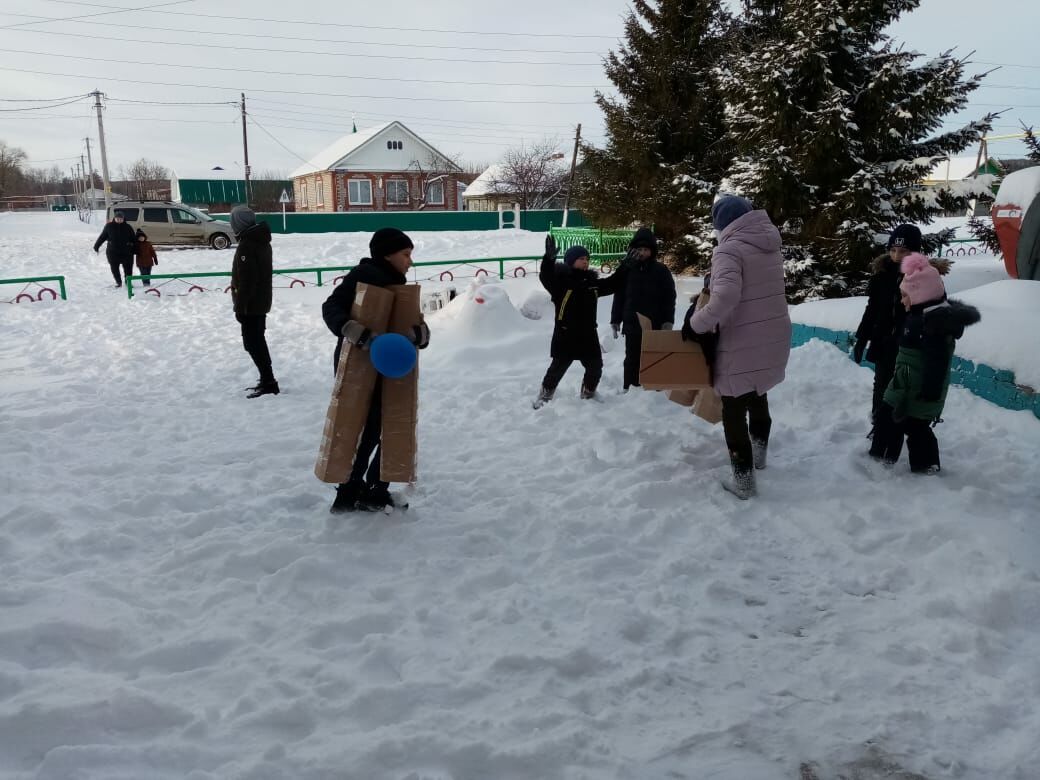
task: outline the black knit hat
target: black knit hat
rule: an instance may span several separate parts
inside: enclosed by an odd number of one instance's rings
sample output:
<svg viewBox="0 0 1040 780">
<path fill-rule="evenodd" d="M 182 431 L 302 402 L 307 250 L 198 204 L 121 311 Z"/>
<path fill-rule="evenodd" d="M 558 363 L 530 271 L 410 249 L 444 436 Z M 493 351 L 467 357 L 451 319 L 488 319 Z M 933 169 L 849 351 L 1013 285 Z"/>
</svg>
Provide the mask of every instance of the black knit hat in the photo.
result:
<svg viewBox="0 0 1040 780">
<path fill-rule="evenodd" d="M 649 228 L 644 227 L 637 230 L 629 245 L 629 249 L 640 248 L 646 248 L 652 250 L 656 255 L 657 247 L 657 241 L 653 233 Z"/>
<path fill-rule="evenodd" d="M 369 244 L 372 259 L 384 258 L 405 248 L 414 248 L 413 242 L 403 231 L 390 227 L 380 229 L 373 234 Z"/>
<path fill-rule="evenodd" d="M 922 235 L 920 229 L 913 225 L 909 224 L 901 224 L 892 231 L 889 237 L 887 248 L 902 247 L 914 252 L 920 252 L 922 248 Z"/>
</svg>

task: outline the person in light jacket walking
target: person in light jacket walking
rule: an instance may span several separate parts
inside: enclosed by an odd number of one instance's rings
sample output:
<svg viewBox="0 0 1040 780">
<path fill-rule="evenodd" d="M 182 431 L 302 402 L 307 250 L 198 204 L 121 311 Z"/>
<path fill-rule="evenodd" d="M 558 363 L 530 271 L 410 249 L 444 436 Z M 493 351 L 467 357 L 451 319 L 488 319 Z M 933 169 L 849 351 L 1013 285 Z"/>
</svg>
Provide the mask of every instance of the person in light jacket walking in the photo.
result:
<svg viewBox="0 0 1040 780">
<path fill-rule="evenodd" d="M 734 477 L 722 486 L 742 500 L 756 495 L 754 469 L 764 469 L 771 424 L 767 392 L 783 381 L 790 352 L 792 329 L 786 299 L 780 234 L 764 210 L 756 210 L 749 200 L 734 196 L 722 196 L 712 208 L 713 225 L 719 233 L 718 244 L 713 253 L 709 302 L 690 316 L 689 324 L 695 336 L 713 333 L 718 326 L 718 340 L 713 369 L 713 386 L 722 398 L 724 431 Z"/>
</svg>

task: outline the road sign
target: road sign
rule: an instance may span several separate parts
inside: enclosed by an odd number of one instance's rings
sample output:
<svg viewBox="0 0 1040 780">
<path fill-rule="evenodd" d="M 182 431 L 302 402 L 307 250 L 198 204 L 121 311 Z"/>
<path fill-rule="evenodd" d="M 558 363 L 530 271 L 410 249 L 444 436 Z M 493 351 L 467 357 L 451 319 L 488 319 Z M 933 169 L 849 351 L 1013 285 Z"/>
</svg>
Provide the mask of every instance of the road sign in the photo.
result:
<svg viewBox="0 0 1040 780">
<path fill-rule="evenodd" d="M 286 189 L 283 189 L 279 199 L 279 203 L 286 204 L 290 202 L 290 198 L 288 194 Z"/>
</svg>

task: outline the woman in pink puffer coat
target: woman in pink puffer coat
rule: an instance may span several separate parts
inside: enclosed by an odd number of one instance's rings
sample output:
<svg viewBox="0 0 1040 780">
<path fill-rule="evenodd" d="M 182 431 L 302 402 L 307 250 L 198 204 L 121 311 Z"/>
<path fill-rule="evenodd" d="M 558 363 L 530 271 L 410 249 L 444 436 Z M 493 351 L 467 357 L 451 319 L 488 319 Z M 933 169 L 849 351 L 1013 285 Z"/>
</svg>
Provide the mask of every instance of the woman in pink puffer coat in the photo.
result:
<svg viewBox="0 0 1040 780">
<path fill-rule="evenodd" d="M 722 398 L 724 431 L 733 470 L 733 480 L 724 482 L 722 486 L 744 500 L 756 494 L 754 469 L 764 469 L 771 422 L 766 393 L 783 380 L 790 352 L 792 329 L 786 300 L 780 234 L 764 210 L 756 210 L 744 197 L 724 196 L 717 201 L 712 210 L 713 225 L 719 233 L 718 244 L 713 253 L 709 303 L 691 316 L 689 324 L 695 334 L 707 334 L 718 328 L 718 345 L 713 367 L 714 387 Z"/>
</svg>

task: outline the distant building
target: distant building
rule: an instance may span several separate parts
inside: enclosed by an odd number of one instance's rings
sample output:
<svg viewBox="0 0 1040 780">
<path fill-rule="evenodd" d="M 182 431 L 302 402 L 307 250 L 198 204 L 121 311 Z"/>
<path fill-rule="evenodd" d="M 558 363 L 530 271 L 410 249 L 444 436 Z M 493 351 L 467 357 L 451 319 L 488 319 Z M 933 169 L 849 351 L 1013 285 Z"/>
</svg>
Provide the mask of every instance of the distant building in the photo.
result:
<svg viewBox="0 0 1040 780">
<path fill-rule="evenodd" d="M 985 158 L 980 162 L 978 155 L 967 157 L 957 157 L 945 159 L 936 164 L 919 184 L 926 189 L 933 189 L 968 180 L 980 175 L 1002 176 L 1005 172 L 999 161 L 993 158 Z M 988 215 L 988 203 L 973 201 L 970 212 L 976 216 Z M 961 212 L 944 214 L 944 216 L 961 216 Z M 992 190 L 996 193 L 996 182 Z"/>
<path fill-rule="evenodd" d="M 250 179 L 251 198 L 247 198 L 244 175 L 238 170 L 232 171 L 218 165 L 205 170 L 172 171 L 170 182 L 170 200 L 188 205 L 204 208 L 212 212 L 227 212 L 235 205 L 251 202 L 254 208 L 262 211 L 279 210 L 278 197 L 283 190 L 292 198 L 292 185 L 289 179 Z M 293 207 L 290 202 L 288 210 L 292 211 Z"/>
<path fill-rule="evenodd" d="M 372 211 L 421 210 L 453 211 L 461 209 L 461 194 L 464 187 L 461 169 L 452 161 L 397 120 L 365 130 L 348 133 L 291 173 L 297 211 L 314 213 Z"/>
<path fill-rule="evenodd" d="M 105 201 L 104 190 L 95 188 L 86 190 L 84 194 L 84 199 L 91 209 L 105 209 Z M 112 203 L 127 200 L 128 196 L 111 191 L 110 195 Z"/>
<path fill-rule="evenodd" d="M 518 191 L 516 185 L 510 182 L 510 177 L 505 164 L 497 163 L 491 165 L 466 188 L 463 194 L 464 208 L 470 211 L 496 211 L 500 208 L 510 208 L 517 204 L 522 204 L 524 200 Z M 529 208 L 546 209 L 558 209 L 563 208 L 566 198 L 559 181 L 553 181 L 553 188 L 545 192 L 528 193 L 528 202 L 532 204 Z"/>
</svg>

